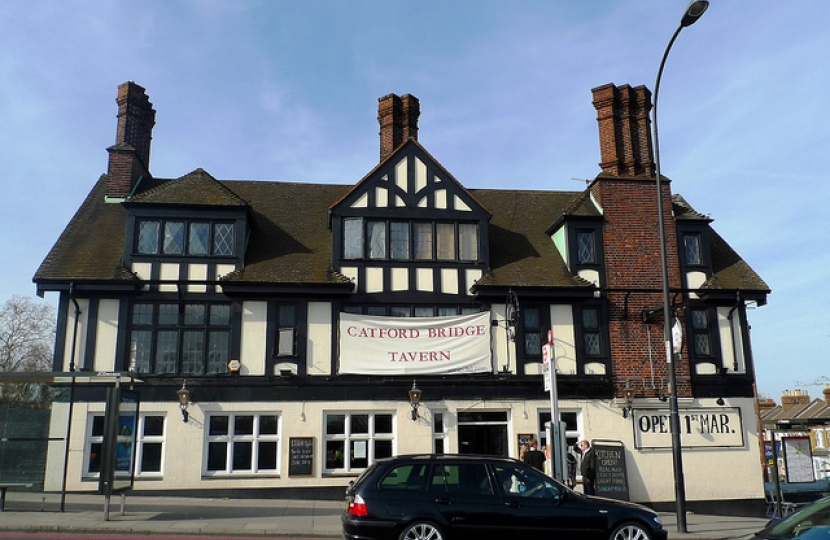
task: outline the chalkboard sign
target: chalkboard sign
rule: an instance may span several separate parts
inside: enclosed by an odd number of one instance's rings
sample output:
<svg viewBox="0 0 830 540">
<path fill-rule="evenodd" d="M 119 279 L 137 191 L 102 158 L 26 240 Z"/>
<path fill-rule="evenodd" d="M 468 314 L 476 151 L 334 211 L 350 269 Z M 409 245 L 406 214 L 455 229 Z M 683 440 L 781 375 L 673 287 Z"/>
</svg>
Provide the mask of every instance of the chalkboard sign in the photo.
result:
<svg viewBox="0 0 830 540">
<path fill-rule="evenodd" d="M 625 447 L 621 441 L 604 441 L 593 441 L 592 445 L 596 458 L 597 469 L 596 488 L 597 495 L 620 500 L 629 500 L 629 493 L 625 455 Z"/>
<path fill-rule="evenodd" d="M 314 437 L 289 438 L 289 476 L 312 476 L 314 468 Z"/>
</svg>

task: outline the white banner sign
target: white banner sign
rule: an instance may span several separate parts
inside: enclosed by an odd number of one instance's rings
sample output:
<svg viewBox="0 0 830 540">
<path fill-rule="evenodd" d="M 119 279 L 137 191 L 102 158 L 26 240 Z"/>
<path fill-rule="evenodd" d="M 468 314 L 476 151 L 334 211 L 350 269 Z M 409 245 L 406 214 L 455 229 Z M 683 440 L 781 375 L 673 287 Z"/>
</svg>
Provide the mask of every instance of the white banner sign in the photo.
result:
<svg viewBox="0 0 830 540">
<path fill-rule="evenodd" d="M 339 330 L 340 338 L 340 374 L 395 375 L 442 374 L 463 374 L 492 372 L 490 345 L 490 313 L 484 312 L 478 314 L 447 317 L 381 317 L 341 313 Z"/>
<path fill-rule="evenodd" d="M 740 408 L 701 408 L 679 410 L 681 447 L 740 447 L 744 445 L 743 431 Z M 636 448 L 670 448 L 672 443 L 671 439 L 670 416 L 668 411 L 652 410 L 645 409 L 641 410 L 635 409 L 632 414 L 634 423 Z"/>
</svg>

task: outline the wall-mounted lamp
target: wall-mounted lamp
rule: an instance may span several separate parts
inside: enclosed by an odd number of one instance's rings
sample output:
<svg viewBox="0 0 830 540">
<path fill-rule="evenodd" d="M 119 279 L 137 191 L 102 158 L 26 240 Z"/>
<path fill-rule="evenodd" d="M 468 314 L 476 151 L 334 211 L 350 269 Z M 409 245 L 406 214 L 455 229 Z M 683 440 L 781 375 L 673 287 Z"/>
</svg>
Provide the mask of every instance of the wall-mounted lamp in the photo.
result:
<svg viewBox="0 0 830 540">
<path fill-rule="evenodd" d="M 719 406 L 724 406 L 725 404 L 725 400 L 721 397 L 720 397 L 716 400 L 716 404 Z"/>
<path fill-rule="evenodd" d="M 415 381 L 413 381 L 412 388 L 408 392 L 409 402 L 412 407 L 411 416 L 412 420 L 415 421 L 419 419 L 418 409 L 422 393 L 422 390 L 417 388 Z"/>
<path fill-rule="evenodd" d="M 634 390 L 627 381 L 623 394 L 625 405 L 622 412 L 624 418 L 628 418 L 632 411 L 632 407 L 634 399 Z"/>
<path fill-rule="evenodd" d="M 187 409 L 191 401 L 192 394 L 191 390 L 186 387 L 186 379 L 183 383 L 182 388 L 177 391 L 177 393 L 179 404 L 182 414 L 183 422 L 187 423 L 189 416 Z"/>
</svg>

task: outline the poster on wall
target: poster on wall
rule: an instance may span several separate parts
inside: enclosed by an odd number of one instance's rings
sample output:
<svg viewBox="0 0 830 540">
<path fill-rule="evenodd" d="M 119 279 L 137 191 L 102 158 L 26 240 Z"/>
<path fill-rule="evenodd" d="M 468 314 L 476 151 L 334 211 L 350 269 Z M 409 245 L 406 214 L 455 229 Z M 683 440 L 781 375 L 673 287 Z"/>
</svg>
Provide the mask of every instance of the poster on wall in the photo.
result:
<svg viewBox="0 0 830 540">
<path fill-rule="evenodd" d="M 489 312 L 468 315 L 441 317 L 383 317 L 341 313 L 339 328 L 339 374 L 387 375 L 456 374 L 484 373 L 492 372 Z"/>
<path fill-rule="evenodd" d="M 788 483 L 800 483 L 815 482 L 813 468 L 810 438 L 806 436 L 783 437 L 782 439 L 786 477 Z"/>
</svg>

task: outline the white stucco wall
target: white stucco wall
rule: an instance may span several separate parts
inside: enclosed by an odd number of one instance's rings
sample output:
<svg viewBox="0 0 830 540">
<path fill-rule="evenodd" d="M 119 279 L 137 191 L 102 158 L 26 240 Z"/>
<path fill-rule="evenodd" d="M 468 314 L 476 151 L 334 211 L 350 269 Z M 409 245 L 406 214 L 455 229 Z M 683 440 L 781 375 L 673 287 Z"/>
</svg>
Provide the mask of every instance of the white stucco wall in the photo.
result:
<svg viewBox="0 0 830 540">
<path fill-rule="evenodd" d="M 242 314 L 242 332 L 240 354 L 241 368 L 240 375 L 261 375 L 265 374 L 266 357 L 268 348 L 267 337 L 267 302 L 248 301 L 243 303 Z"/>
<path fill-rule="evenodd" d="M 98 315 L 93 369 L 97 372 L 106 371 L 116 371 L 115 365 L 119 309 L 120 303 L 118 300 L 110 299 L 101 299 L 98 305 Z"/>
<path fill-rule="evenodd" d="M 308 306 L 307 371 L 309 375 L 331 375 L 332 349 L 331 336 L 336 334 L 336 330 L 332 326 L 332 307 L 330 302 L 309 302 Z"/>
</svg>

